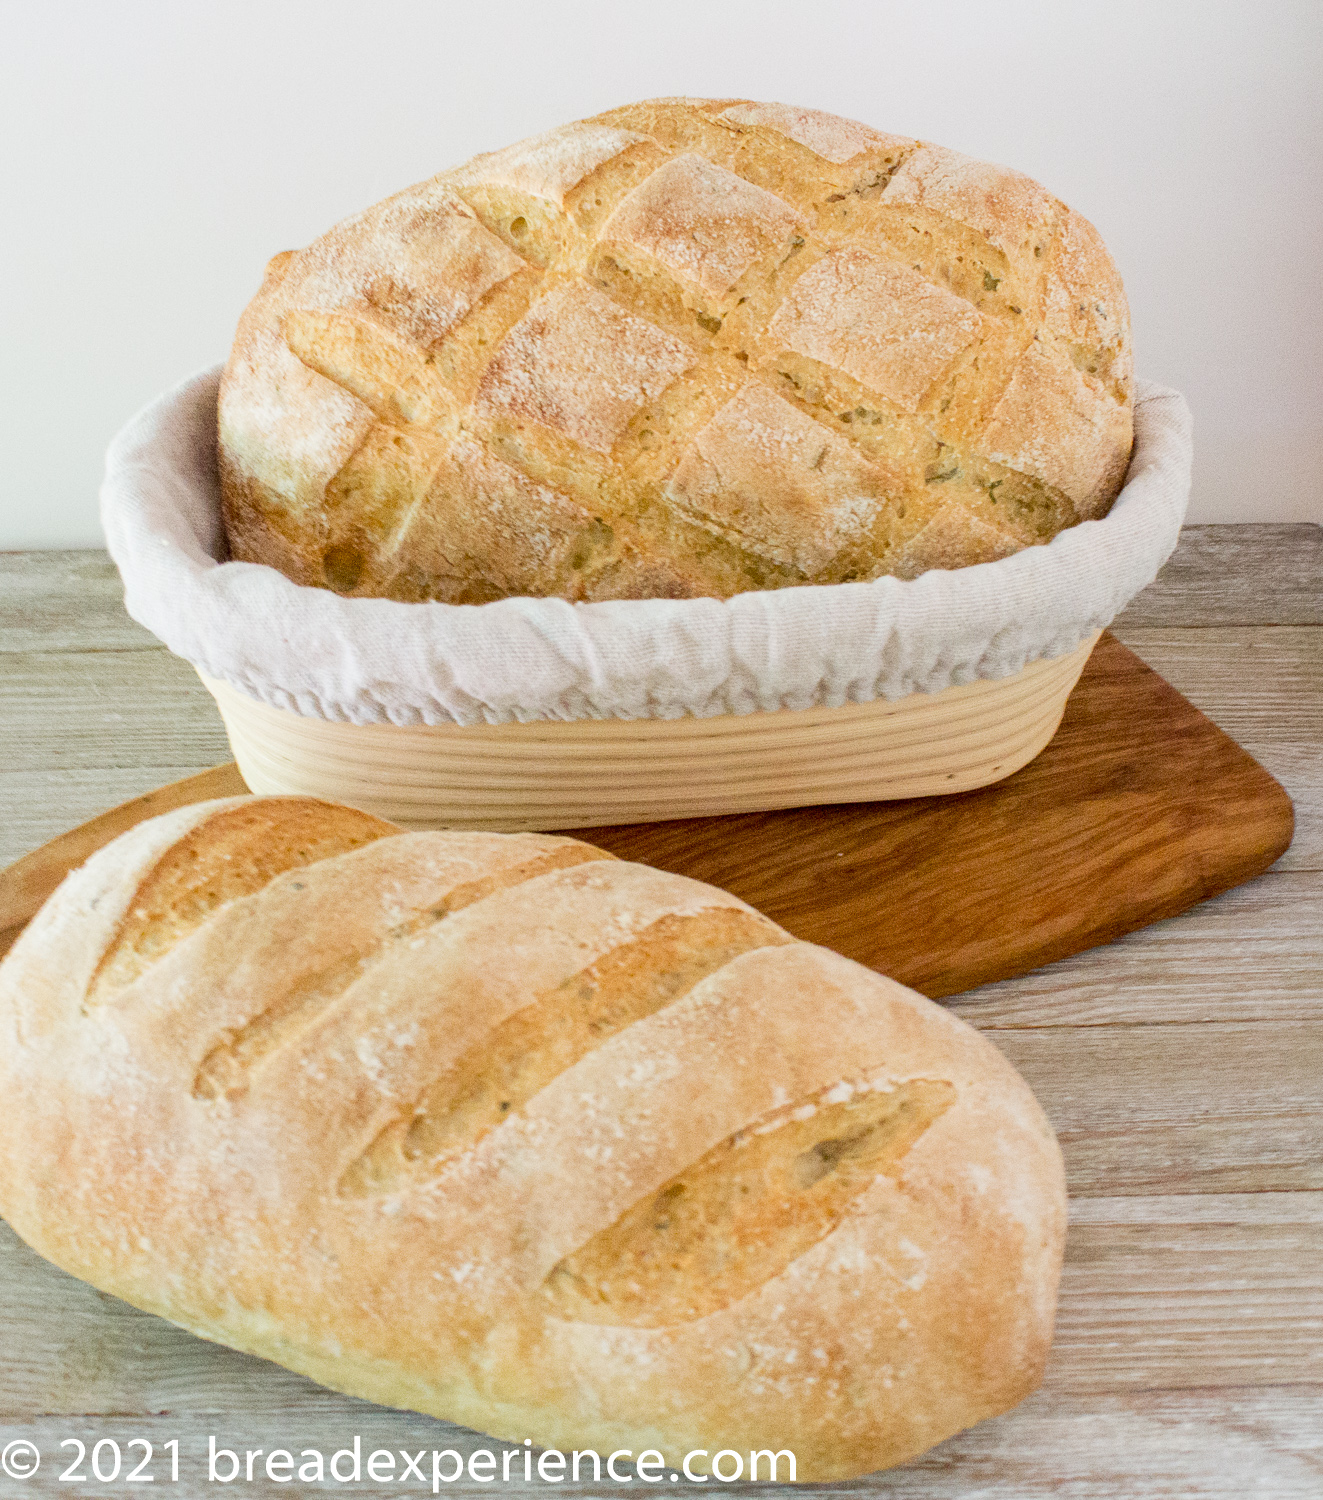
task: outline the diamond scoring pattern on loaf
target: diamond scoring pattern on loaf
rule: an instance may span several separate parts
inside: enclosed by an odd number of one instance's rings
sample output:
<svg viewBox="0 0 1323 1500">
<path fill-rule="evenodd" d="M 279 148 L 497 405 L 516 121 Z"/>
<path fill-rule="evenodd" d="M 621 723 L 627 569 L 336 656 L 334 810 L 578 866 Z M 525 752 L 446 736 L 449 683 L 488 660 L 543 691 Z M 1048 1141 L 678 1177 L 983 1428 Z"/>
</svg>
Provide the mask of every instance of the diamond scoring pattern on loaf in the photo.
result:
<svg viewBox="0 0 1323 1500">
<path fill-rule="evenodd" d="M 867 387 L 891 399 L 905 412 L 916 412 L 926 392 L 954 359 L 976 339 L 983 321 L 966 301 L 904 267 L 885 262 L 859 248 L 846 248 L 826 256 L 798 279 L 768 325 L 768 337 L 788 348 L 851 375 Z"/>
<path fill-rule="evenodd" d="M 654 257 L 677 277 L 716 297 L 730 291 L 766 247 L 783 245 L 808 225 L 799 213 L 781 198 L 698 156 L 686 153 L 669 160 L 620 203 L 602 229 L 604 241 L 620 240 Z"/>
<path fill-rule="evenodd" d="M 477 393 L 476 410 L 487 417 L 532 420 L 602 453 L 608 452 L 633 414 L 645 400 L 661 393 L 674 379 L 698 361 L 695 351 L 645 320 L 634 316 L 585 283 L 577 280 L 555 288 L 537 302 L 507 336 L 485 372 Z"/>
<path fill-rule="evenodd" d="M 1107 510 L 1129 461 L 1132 402 L 1128 316 L 1118 276 L 1095 230 L 1025 175 L 819 111 L 745 101 L 647 100 L 485 155 L 347 221 L 305 251 L 278 257 L 242 324 L 221 394 L 221 474 L 232 553 L 344 593 L 473 603 L 515 592 L 577 599 L 730 593 L 803 582 L 837 582 L 994 560 Z"/>
<path fill-rule="evenodd" d="M 748 384 L 716 413 L 686 452 L 666 491 L 678 506 L 773 561 L 794 566 L 810 577 L 832 562 L 846 548 L 865 544 L 877 507 L 886 500 L 887 474 L 866 462 L 848 440 L 823 427 L 780 396 L 757 384 Z"/>
<path fill-rule="evenodd" d="M 745 102 L 722 110 L 720 118 L 747 125 L 764 126 L 785 136 L 835 164 L 844 164 L 870 148 L 902 148 L 910 143 L 899 137 L 889 136 L 860 123 L 824 111 L 797 108 L 786 104 Z"/>
<path fill-rule="evenodd" d="M 483 225 L 464 202 L 448 192 L 417 191 L 400 195 L 371 227 L 371 234 L 356 237 L 352 251 L 335 244 L 322 245 L 320 253 L 309 254 L 296 293 L 300 306 L 317 311 L 363 309 L 424 348 L 445 334 L 495 286 L 516 272 L 525 263 Z"/>
<path fill-rule="evenodd" d="M 647 141 L 647 137 L 637 132 L 588 123 L 562 127 L 493 153 L 481 155 L 453 175 L 456 182 L 465 185 L 488 184 L 509 187 L 563 206 L 566 196 L 596 169 L 631 146 Z"/>
</svg>

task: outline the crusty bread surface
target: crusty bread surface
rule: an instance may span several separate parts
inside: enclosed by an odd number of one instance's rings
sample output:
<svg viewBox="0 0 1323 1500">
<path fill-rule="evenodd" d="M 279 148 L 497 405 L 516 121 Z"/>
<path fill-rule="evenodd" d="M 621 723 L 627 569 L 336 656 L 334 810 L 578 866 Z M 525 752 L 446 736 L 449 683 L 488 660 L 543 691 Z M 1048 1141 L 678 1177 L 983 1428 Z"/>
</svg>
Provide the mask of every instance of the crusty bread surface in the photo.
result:
<svg viewBox="0 0 1323 1500">
<path fill-rule="evenodd" d="M 800 942 L 727 893 L 553 835 L 403 832 L 364 814 L 307 798 L 258 798 L 203 804 L 141 824 L 69 876 L 0 966 L 0 1211 L 24 1240 L 71 1274 L 206 1337 L 279 1362 L 339 1390 L 564 1451 L 656 1448 L 674 1465 L 690 1450 L 793 1451 L 799 1481 L 845 1478 L 896 1463 L 1017 1402 L 1038 1383 L 1049 1346 L 1066 1217 L 1062 1165 L 1050 1127 L 1026 1085 L 992 1045 L 937 1005 L 829 951 Z"/>
<path fill-rule="evenodd" d="M 518 593 L 580 600 L 731 595 L 751 589 L 915 574 L 998 559 L 1107 511 L 1123 480 L 1132 447 L 1132 368 L 1127 302 L 1117 271 L 1094 227 L 1023 174 L 815 110 L 737 100 L 660 99 L 627 106 L 474 159 L 343 222 L 304 250 L 278 254 L 241 322 L 221 389 L 218 439 L 230 553 L 345 594 L 473 604 Z"/>
</svg>

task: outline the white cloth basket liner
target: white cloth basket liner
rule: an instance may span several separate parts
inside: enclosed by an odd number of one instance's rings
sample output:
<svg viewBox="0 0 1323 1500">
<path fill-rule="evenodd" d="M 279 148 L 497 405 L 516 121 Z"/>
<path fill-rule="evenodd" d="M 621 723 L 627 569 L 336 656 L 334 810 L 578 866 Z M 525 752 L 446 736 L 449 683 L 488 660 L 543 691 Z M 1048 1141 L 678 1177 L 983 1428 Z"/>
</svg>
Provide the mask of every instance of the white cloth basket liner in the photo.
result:
<svg viewBox="0 0 1323 1500">
<path fill-rule="evenodd" d="M 1107 517 L 1073 526 L 1048 543 L 991 563 L 899 580 L 750 592 L 728 600 L 650 600 L 573 604 L 557 599 L 515 598 L 474 606 L 343 598 L 329 591 L 296 585 L 271 567 L 225 560 L 216 454 L 217 366 L 164 393 L 131 421 L 110 446 L 101 498 L 107 545 L 124 579 L 128 612 L 201 672 L 271 706 L 354 724 L 494 724 L 548 720 L 681 718 L 863 703 L 1016 674 L 1033 660 L 1064 655 L 1107 624 L 1155 575 L 1176 544 L 1188 500 L 1192 456 L 1191 413 L 1179 393 L 1140 381 L 1135 408 L 1135 449 L 1125 486 Z"/>
</svg>

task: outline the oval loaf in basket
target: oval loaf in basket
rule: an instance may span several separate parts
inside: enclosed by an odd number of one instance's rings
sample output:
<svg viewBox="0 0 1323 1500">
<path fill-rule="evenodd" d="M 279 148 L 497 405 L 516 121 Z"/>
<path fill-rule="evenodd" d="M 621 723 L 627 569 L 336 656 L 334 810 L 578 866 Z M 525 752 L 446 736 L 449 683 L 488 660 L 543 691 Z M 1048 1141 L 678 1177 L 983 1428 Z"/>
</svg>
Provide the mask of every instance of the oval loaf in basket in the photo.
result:
<svg viewBox="0 0 1323 1500">
<path fill-rule="evenodd" d="M 846 1477 L 898 1462 L 1021 1399 L 1039 1380 L 1050 1339 L 1066 1212 L 1061 1159 L 1049 1125 L 1025 1084 L 991 1044 L 935 1004 L 829 951 L 799 942 L 727 893 L 556 836 L 406 833 L 357 811 L 304 798 L 204 803 L 139 825 L 67 878 L 0 967 L 0 1211 L 26 1241 L 70 1273 L 206 1337 L 277 1361 L 339 1390 L 559 1449 L 657 1449 L 674 1465 L 691 1449 L 791 1450 L 800 1480 Z"/>
<path fill-rule="evenodd" d="M 919 574 L 1002 558 L 1109 511 L 1132 453 L 1133 391 L 1128 306 L 1117 270 L 1094 227 L 1026 175 L 819 111 L 743 100 L 661 99 L 632 104 L 475 158 L 342 222 L 302 250 L 277 255 L 239 327 L 220 398 L 219 446 L 231 556 L 346 595 L 464 604 L 522 595 L 591 600 L 732 596 L 749 590 Z"/>
</svg>

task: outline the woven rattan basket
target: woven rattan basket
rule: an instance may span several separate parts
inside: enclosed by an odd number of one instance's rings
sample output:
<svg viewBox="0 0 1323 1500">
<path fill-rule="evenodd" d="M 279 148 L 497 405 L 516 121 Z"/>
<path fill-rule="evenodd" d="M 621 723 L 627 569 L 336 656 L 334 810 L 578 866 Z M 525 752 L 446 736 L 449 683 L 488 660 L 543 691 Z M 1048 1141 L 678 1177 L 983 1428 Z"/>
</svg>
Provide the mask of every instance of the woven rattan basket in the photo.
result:
<svg viewBox="0 0 1323 1500">
<path fill-rule="evenodd" d="M 217 702 L 241 773 L 254 792 L 313 794 L 342 801 L 413 828 L 552 830 L 820 804 L 891 799 L 968 791 L 1012 774 L 1049 743 L 1096 639 L 1096 633 L 1066 656 L 1033 663 L 1014 676 L 886 701 L 703 719 L 518 723 L 492 726 L 350 724 L 324 720 L 269 706 L 202 674 Z"/>
<path fill-rule="evenodd" d="M 1050 543 L 983 566 L 865 584 L 781 589 L 721 600 L 629 601 L 580 606 L 541 598 L 463 607 L 348 598 L 295 585 L 271 568 L 225 560 L 215 452 L 217 369 L 164 394 L 119 434 L 108 455 L 102 514 L 110 549 L 125 579 L 128 611 L 196 667 L 220 707 L 239 767 L 254 792 L 314 794 L 350 803 L 410 826 L 530 831 L 963 792 L 1009 776 L 1049 742 L 1100 631 L 1152 576 L 1175 545 L 1188 494 L 1192 447 L 1188 409 L 1178 394 L 1140 383 L 1135 416 L 1136 447 L 1126 484 L 1107 518 L 1071 527 Z"/>
</svg>

